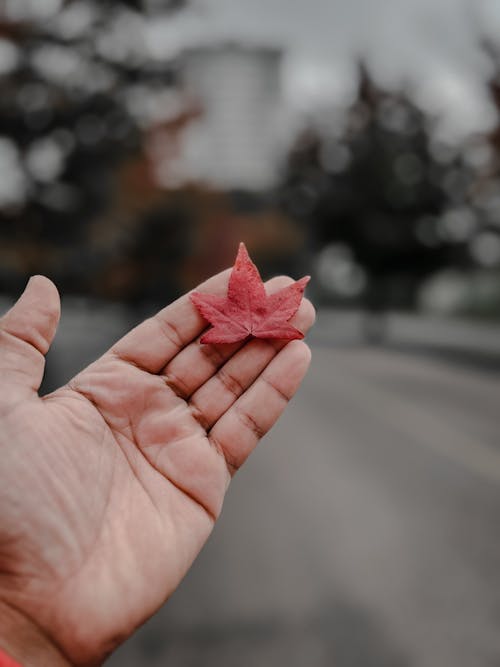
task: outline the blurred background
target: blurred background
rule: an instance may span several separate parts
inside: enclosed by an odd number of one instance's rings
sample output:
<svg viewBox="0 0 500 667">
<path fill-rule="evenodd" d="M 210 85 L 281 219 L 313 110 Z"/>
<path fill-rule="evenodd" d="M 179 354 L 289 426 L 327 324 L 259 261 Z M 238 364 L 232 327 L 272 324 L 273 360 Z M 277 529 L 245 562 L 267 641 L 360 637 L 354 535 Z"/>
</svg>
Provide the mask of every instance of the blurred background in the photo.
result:
<svg viewBox="0 0 500 667">
<path fill-rule="evenodd" d="M 318 322 L 311 336 L 313 368 L 291 409 L 237 478 L 221 520 L 200 559 L 169 603 L 109 660 L 109 665 L 352 667 L 492 667 L 500 664 L 500 15 L 498 0 L 88 0 L 0 0 L 0 308 L 5 310 L 33 272 L 51 276 L 63 294 L 63 317 L 44 380 L 45 392 L 66 381 L 132 325 L 216 271 L 231 265 L 241 239 L 266 277 L 280 272 L 314 276 L 308 293 L 318 307 Z"/>
</svg>

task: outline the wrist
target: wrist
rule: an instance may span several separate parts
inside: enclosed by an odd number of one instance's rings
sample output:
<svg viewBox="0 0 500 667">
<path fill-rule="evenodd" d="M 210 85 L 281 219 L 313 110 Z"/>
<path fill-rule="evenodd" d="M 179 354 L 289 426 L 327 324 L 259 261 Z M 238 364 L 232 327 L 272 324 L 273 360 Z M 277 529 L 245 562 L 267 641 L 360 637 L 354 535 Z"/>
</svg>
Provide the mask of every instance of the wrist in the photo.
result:
<svg viewBox="0 0 500 667">
<path fill-rule="evenodd" d="M 0 601 L 0 653 L 2 649 L 7 655 L 23 667 L 67 667 L 71 667 L 71 664 L 56 645 L 45 632 L 26 616 L 13 607 Z"/>
</svg>

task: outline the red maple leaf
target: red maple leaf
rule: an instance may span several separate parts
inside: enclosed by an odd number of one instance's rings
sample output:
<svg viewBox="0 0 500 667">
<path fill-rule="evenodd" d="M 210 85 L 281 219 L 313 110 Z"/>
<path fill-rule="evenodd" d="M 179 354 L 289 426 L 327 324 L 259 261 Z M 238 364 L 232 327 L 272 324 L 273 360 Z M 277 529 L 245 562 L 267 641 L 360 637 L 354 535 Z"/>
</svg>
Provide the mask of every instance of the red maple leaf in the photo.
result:
<svg viewBox="0 0 500 667">
<path fill-rule="evenodd" d="M 271 295 L 266 294 L 265 288 L 257 268 L 250 258 L 244 243 L 240 243 L 236 260 L 229 279 L 228 292 L 226 297 L 195 292 L 190 295 L 191 300 L 203 317 L 214 326 L 201 337 L 201 343 L 232 343 L 244 340 L 249 337 L 290 340 L 303 338 L 304 334 L 288 323 L 299 307 L 305 287 L 310 279 L 309 275 Z"/>
</svg>

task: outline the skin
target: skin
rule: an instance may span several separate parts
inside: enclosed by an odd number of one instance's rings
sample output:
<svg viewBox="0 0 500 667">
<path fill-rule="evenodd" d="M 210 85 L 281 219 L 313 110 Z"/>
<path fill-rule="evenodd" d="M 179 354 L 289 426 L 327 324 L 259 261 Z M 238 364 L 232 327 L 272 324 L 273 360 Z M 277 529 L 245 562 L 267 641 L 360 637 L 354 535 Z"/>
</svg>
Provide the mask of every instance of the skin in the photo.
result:
<svg viewBox="0 0 500 667">
<path fill-rule="evenodd" d="M 199 338 L 206 325 L 186 295 L 134 329 L 65 386 L 42 398 L 38 395 L 46 355 L 56 331 L 60 309 L 58 290 L 46 277 L 34 276 L 19 300 L 0 322 L 0 646 L 27 667 L 68 665 L 97 666 L 171 595 L 205 543 L 221 510 L 223 499 L 231 478 L 280 415 L 305 374 L 311 357 L 304 341 L 283 342 L 258 340 L 229 345 L 200 345 Z M 314 319 L 314 308 L 305 298 L 291 323 L 306 333 Z M 229 270 L 198 286 L 197 291 L 224 295 L 227 289 Z M 273 279 L 266 287 L 270 294 L 293 281 L 285 277 Z"/>
</svg>

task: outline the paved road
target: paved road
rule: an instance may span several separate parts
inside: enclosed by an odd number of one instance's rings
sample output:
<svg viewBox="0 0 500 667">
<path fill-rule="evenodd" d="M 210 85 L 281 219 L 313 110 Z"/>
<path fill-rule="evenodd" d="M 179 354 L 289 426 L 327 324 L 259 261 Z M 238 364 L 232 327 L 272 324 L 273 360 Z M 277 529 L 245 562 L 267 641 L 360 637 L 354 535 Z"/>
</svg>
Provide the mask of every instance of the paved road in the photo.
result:
<svg viewBox="0 0 500 667">
<path fill-rule="evenodd" d="M 500 663 L 500 379 L 497 365 L 479 353 L 462 354 L 468 335 L 449 336 L 440 329 L 440 345 L 432 347 L 432 322 L 422 328 L 425 345 L 400 335 L 392 346 L 371 348 L 355 342 L 349 323 L 323 316 L 316 328 L 312 369 L 292 408 L 238 475 L 229 493 L 223 516 L 201 557 L 169 603 L 107 663 L 113 667 L 498 667 Z M 64 380 L 115 338 L 134 318 L 119 308 L 88 312 L 84 304 L 72 303 L 66 312 L 50 364 L 49 385 Z M 441 356 L 448 338 L 453 338 L 454 354 Z"/>
<path fill-rule="evenodd" d="M 397 349 L 315 345 L 312 370 L 293 407 L 234 482 L 221 521 L 201 558 L 168 605 L 108 663 L 113 666 L 240 667 L 489 667 L 500 666 L 500 378 L 496 374 Z"/>
</svg>

